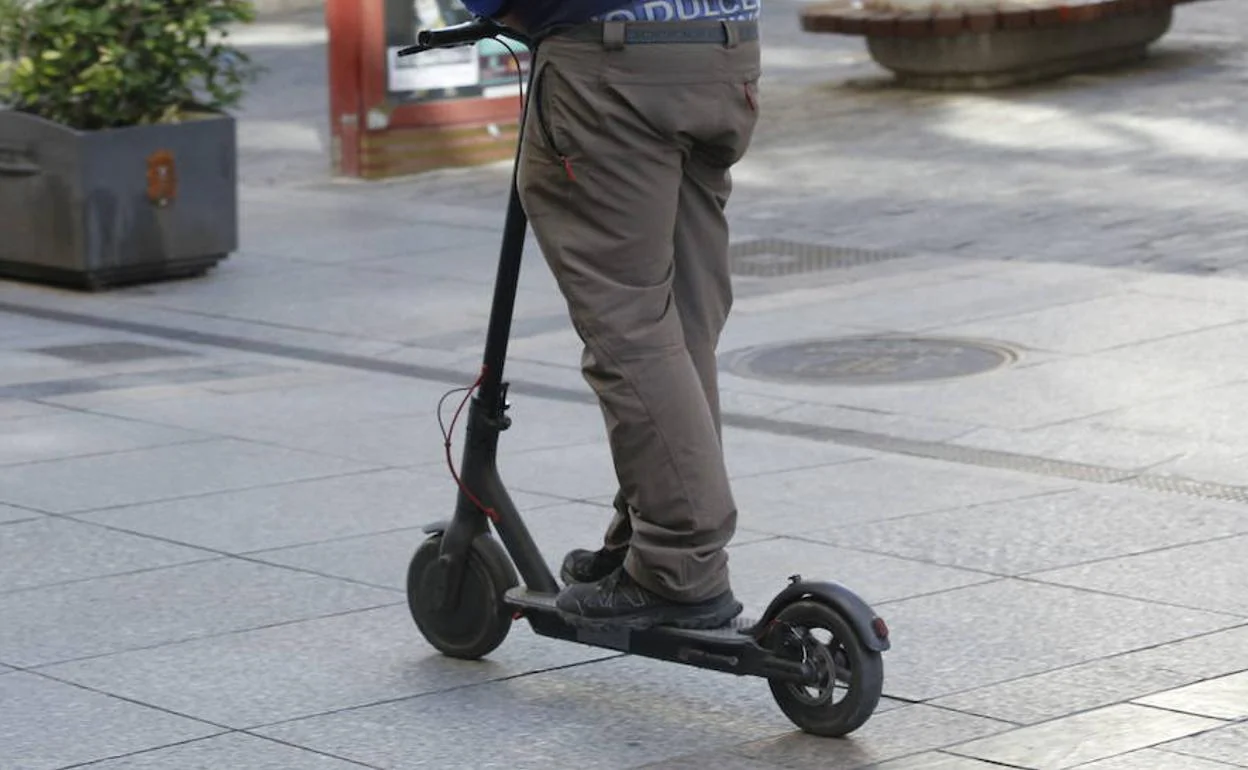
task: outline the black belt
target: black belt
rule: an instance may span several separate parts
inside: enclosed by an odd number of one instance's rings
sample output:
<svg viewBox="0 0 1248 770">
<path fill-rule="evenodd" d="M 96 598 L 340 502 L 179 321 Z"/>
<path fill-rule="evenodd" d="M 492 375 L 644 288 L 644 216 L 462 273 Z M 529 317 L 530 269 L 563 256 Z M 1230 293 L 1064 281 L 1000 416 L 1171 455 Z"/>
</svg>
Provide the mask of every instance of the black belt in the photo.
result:
<svg viewBox="0 0 1248 770">
<path fill-rule="evenodd" d="M 672 44 L 701 43 L 734 45 L 741 42 L 750 42 L 759 39 L 759 30 L 757 21 L 695 20 L 691 21 L 659 22 L 612 21 L 578 25 L 553 32 L 549 36 L 582 41 L 602 42 L 607 47 L 641 44 Z"/>
</svg>

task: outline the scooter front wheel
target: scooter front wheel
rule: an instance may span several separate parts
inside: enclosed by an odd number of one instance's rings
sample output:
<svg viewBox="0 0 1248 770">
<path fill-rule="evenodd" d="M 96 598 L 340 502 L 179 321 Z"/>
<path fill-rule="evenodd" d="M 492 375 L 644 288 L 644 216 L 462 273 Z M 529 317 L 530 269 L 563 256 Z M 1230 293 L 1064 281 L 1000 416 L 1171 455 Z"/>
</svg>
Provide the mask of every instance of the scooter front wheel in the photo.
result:
<svg viewBox="0 0 1248 770">
<path fill-rule="evenodd" d="M 865 647 L 846 619 L 827 604 L 810 599 L 797 601 L 783 608 L 778 614 L 769 637 L 772 652 L 811 665 L 819 676 L 818 684 L 806 685 L 770 678 L 769 685 L 777 705 L 798 728 L 808 733 L 825 737 L 841 737 L 857 729 L 869 719 L 879 702 L 883 684 L 883 662 L 880 653 Z"/>
<path fill-rule="evenodd" d="M 453 595 L 446 566 L 440 559 L 442 534 L 430 537 L 417 549 L 409 565 L 407 577 L 407 596 L 410 613 L 419 630 L 430 644 L 449 657 L 472 660 L 485 656 L 499 646 L 508 634 L 512 623 L 512 613 L 504 600 L 506 591 L 518 585 L 516 571 L 502 548 L 489 534 L 476 537 L 469 548 L 458 591 Z"/>
</svg>

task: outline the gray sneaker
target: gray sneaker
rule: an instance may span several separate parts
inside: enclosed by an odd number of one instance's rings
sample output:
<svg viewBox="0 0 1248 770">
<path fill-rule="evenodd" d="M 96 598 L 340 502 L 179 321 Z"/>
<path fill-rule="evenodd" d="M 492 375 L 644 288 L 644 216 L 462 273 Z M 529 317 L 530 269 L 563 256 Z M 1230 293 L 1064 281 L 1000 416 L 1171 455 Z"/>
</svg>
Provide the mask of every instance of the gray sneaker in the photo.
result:
<svg viewBox="0 0 1248 770">
<path fill-rule="evenodd" d="M 574 584 L 564 589 L 556 598 L 556 606 L 564 620 L 571 625 L 594 629 L 624 628 L 638 630 L 660 625 L 691 629 L 716 629 L 727 625 L 744 609 L 729 590 L 704 602 L 692 603 L 675 602 L 660 596 L 640 585 L 621 567 L 597 582 Z"/>
<path fill-rule="evenodd" d="M 608 549 L 604 548 L 594 551 L 583 549 L 574 550 L 565 557 L 561 570 L 561 577 L 566 585 L 571 585 L 596 582 L 606 577 L 622 566 L 628 550 L 626 546 L 618 549 Z"/>
</svg>

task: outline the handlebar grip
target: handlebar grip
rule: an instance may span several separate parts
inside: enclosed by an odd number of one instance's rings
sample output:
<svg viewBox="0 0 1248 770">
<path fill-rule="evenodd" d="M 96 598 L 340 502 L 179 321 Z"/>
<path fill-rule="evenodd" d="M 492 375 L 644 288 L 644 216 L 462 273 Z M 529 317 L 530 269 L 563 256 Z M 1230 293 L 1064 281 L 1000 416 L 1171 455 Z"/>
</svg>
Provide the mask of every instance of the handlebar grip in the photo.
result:
<svg viewBox="0 0 1248 770">
<path fill-rule="evenodd" d="M 503 32 L 505 28 L 489 19 L 477 18 L 470 21 L 438 29 L 422 30 L 418 33 L 415 45 L 400 50 L 398 56 L 404 56 L 439 48 L 447 48 L 472 44 L 485 39 L 493 37 Z"/>
</svg>

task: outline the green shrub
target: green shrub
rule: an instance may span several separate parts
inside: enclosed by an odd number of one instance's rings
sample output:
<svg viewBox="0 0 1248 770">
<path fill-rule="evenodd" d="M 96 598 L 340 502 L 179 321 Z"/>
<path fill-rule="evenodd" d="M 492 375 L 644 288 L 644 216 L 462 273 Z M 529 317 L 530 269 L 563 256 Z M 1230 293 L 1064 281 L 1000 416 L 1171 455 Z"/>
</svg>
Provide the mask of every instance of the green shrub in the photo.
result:
<svg viewBox="0 0 1248 770">
<path fill-rule="evenodd" d="M 258 71 L 245 54 L 228 43 L 228 26 L 255 19 L 250 0 L 0 0 L 0 104 L 84 131 L 179 120 L 185 112 L 197 109 L 225 110 L 236 105 Z"/>
</svg>

